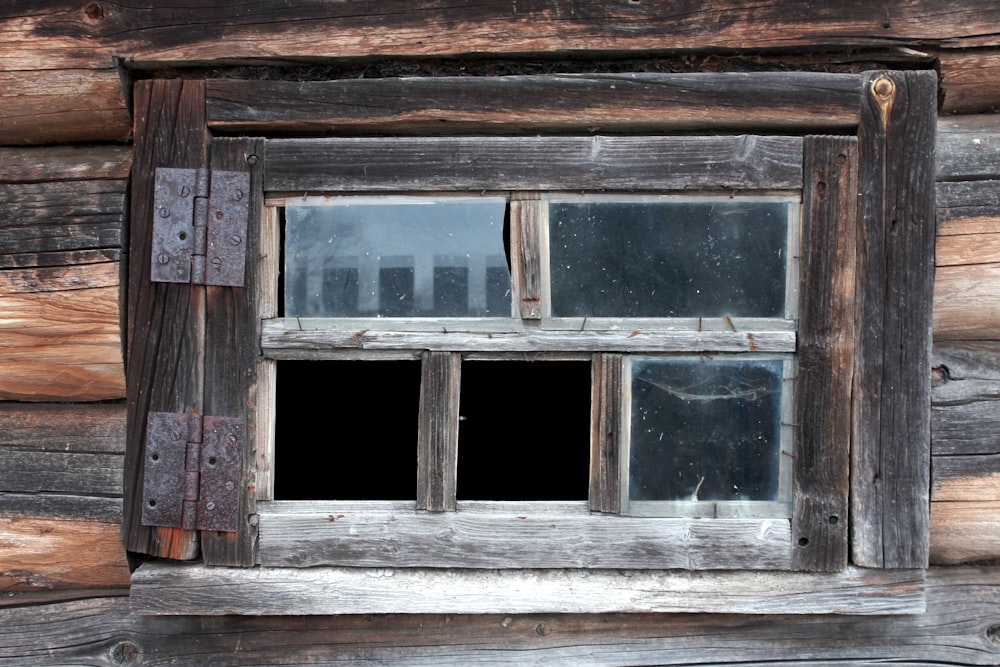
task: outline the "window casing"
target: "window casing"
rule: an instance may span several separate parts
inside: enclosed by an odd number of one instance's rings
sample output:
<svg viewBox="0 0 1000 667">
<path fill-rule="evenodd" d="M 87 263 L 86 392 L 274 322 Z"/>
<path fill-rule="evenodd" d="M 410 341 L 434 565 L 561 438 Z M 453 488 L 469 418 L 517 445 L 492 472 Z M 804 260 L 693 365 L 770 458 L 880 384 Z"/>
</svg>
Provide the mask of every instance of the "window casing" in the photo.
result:
<svg viewBox="0 0 1000 667">
<path fill-rule="evenodd" d="M 684 136 L 606 136 L 283 139 L 208 138 L 206 128 L 226 132 L 210 101 L 207 117 L 163 126 L 188 137 L 183 150 L 167 155 L 137 131 L 132 221 L 133 257 L 140 257 L 153 166 L 200 166 L 251 171 L 253 220 L 245 289 L 203 289 L 205 329 L 174 327 L 149 344 L 145 308 L 197 312 L 199 298 L 169 299 L 179 290 L 148 287 L 148 279 L 133 271 L 130 281 L 130 364 L 137 370 L 146 345 L 149 371 L 130 371 L 129 479 L 142 479 L 141 447 L 145 410 L 178 410 L 242 416 L 247 420 L 245 526 L 238 534 L 201 534 L 202 558 L 208 564 L 283 566 L 332 565 L 459 568 L 619 568 L 840 571 L 851 560 L 855 565 L 902 568 L 926 565 L 927 383 L 921 372 L 929 350 L 929 285 L 932 263 L 933 77 L 923 72 L 856 75 L 760 75 L 764 90 L 787 85 L 791 96 L 777 117 L 751 76 L 710 75 L 747 108 L 745 129 L 703 114 L 705 129 L 724 136 L 691 136 L 692 125 L 671 125 L 669 103 L 658 113 L 667 131 L 680 130 Z M 788 195 L 801 199 L 801 271 L 797 330 L 747 326 L 737 318 L 717 318 L 687 331 L 641 327 L 596 329 L 588 316 L 578 328 L 547 329 L 542 261 L 530 236 L 540 234 L 540 201 L 547 196 L 576 196 L 581 192 L 604 196 L 679 193 Z M 277 317 L 280 200 L 314 192 L 346 196 L 453 192 L 481 196 L 484 190 L 510 199 L 512 279 L 519 291 L 513 307 L 524 330 L 466 332 L 343 330 L 321 323 Z M 623 516 L 622 438 L 629 362 L 643 357 L 795 354 L 792 468 L 791 518 L 707 518 Z M 273 361 L 285 359 L 377 359 L 421 359 L 421 401 L 438 402 L 434 410 L 421 409 L 417 503 L 343 503 L 287 503 L 271 499 Z M 591 364 L 590 485 L 587 503 L 459 503 L 453 507 L 455 476 L 430 474 L 456 459 L 449 430 L 425 415 L 442 414 L 457 422 L 462 362 L 524 354 L 580 359 Z M 126 511 L 128 545 L 134 551 L 191 558 L 199 536 L 140 526 L 135 512 Z M 144 82 L 136 107 L 176 93 L 167 82 Z M 194 383 L 164 392 L 161 378 L 203 377 L 204 392 Z M 668 75 L 654 84 L 667 90 L 691 85 L 687 75 Z M 819 88 L 832 98 L 828 120 L 814 112 Z M 184 346 L 203 335 L 203 368 Z M 190 139 L 201 131 L 207 164 Z M 812 129 L 841 133 L 837 136 L 807 136 Z M 734 131 L 763 130 L 758 135 L 729 135 Z M 181 99 L 196 85 L 178 86 Z M 583 126 L 559 129 L 569 136 Z"/>
</svg>

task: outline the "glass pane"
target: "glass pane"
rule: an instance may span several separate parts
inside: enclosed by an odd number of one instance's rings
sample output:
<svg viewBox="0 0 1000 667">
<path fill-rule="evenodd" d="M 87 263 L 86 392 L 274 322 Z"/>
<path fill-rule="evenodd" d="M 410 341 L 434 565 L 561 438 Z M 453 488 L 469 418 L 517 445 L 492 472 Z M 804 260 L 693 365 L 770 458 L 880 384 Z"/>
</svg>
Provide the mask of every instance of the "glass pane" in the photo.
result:
<svg viewBox="0 0 1000 667">
<path fill-rule="evenodd" d="M 466 198 L 370 197 L 318 198 L 285 208 L 284 271 L 284 315 L 316 317 L 511 317 L 511 286 L 504 245 L 504 220 L 507 200 L 500 197 Z"/>
<path fill-rule="evenodd" d="M 766 501 L 779 500 L 782 422 L 783 359 L 749 359 L 651 358 L 632 359 L 631 436 L 629 446 L 628 499 L 638 501 Z"/>
<path fill-rule="evenodd" d="M 699 201 L 646 197 L 628 201 L 593 198 L 570 201 L 552 200 L 548 205 L 552 316 L 559 317 L 784 317 L 785 309 L 787 242 L 789 206 L 787 202 L 740 200 Z"/>
</svg>

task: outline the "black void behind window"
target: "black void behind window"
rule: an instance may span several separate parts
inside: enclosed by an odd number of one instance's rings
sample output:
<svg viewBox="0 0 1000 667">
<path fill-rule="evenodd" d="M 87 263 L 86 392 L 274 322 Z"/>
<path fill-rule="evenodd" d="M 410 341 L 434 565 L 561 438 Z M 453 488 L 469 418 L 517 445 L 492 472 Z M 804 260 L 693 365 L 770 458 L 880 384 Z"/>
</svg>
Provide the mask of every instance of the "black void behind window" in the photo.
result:
<svg viewBox="0 0 1000 667">
<path fill-rule="evenodd" d="M 588 496 L 590 395 L 590 363 L 581 361 L 471 361 L 462 365 L 457 484 L 458 500 L 586 500 Z"/>
</svg>

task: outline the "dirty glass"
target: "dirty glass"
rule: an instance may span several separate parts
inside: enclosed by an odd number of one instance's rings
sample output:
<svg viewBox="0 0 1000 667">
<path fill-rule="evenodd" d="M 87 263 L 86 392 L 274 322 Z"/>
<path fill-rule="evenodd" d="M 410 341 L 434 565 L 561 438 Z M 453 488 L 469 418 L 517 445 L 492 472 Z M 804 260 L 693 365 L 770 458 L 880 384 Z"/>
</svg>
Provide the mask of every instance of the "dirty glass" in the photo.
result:
<svg viewBox="0 0 1000 667">
<path fill-rule="evenodd" d="M 628 468 L 628 499 L 634 501 L 779 501 L 781 457 L 783 372 L 785 362 L 782 358 L 734 359 L 632 357 L 630 432 Z"/>
<path fill-rule="evenodd" d="M 504 220 L 507 200 L 500 197 L 467 197 L 435 198 L 387 196 L 367 197 L 310 198 L 285 208 L 284 243 L 284 315 L 315 317 L 511 317 L 511 286 L 504 246 Z"/>
<path fill-rule="evenodd" d="M 636 197 L 633 201 L 611 198 L 587 197 L 548 201 L 549 262 L 551 281 L 551 314 L 556 317 L 785 317 L 787 248 L 790 203 L 749 198 L 688 201 L 678 198 Z"/>
</svg>

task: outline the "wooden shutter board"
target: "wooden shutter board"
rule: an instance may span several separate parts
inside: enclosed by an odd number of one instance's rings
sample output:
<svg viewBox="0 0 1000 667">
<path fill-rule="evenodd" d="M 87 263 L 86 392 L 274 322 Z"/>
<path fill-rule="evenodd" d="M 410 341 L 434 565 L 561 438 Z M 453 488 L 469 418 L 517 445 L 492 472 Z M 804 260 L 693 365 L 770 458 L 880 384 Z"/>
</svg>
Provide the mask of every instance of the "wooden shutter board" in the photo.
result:
<svg viewBox="0 0 1000 667">
<path fill-rule="evenodd" d="M 622 386 L 622 375 L 623 355 L 610 353 L 592 355 L 590 471 L 590 486 L 589 495 L 590 509 L 595 512 L 618 513 L 621 509 L 621 470 L 620 453 L 622 437 L 623 410 L 629 409 L 621 399 L 622 393 L 626 388 Z"/>
<path fill-rule="evenodd" d="M 150 410 L 175 412 L 202 411 L 205 309 L 205 289 L 197 286 L 150 282 L 151 229 L 153 217 L 153 180 L 156 167 L 203 168 L 207 166 L 208 135 L 205 122 L 204 83 L 196 81 L 152 80 L 136 83 L 134 99 L 135 136 L 130 215 L 127 317 L 126 377 L 128 400 L 128 428 L 125 470 L 124 532 L 128 550 L 160 557 L 188 559 L 198 556 L 197 533 L 174 528 L 148 527 L 141 524 L 142 486 L 146 415 Z"/>
<path fill-rule="evenodd" d="M 242 492 L 239 506 L 240 530 L 235 533 L 204 531 L 201 538 L 203 558 L 207 565 L 252 566 L 256 561 L 256 464 L 255 453 L 260 427 L 259 405 L 268 405 L 269 401 L 260 401 L 261 377 L 259 361 L 260 320 L 258 302 L 262 293 L 273 289 L 257 266 L 256 259 L 262 256 L 261 224 L 263 204 L 260 157 L 262 149 L 262 139 L 213 139 L 210 152 L 211 168 L 215 170 L 249 172 L 251 176 L 249 199 L 249 221 L 245 242 L 248 259 L 242 288 L 207 286 L 206 291 L 205 371 L 204 408 L 208 415 L 240 418 L 244 421 Z"/>
<path fill-rule="evenodd" d="M 928 550 L 930 358 L 934 247 L 934 144 L 936 124 L 936 75 L 932 72 L 867 72 L 859 137 L 861 161 L 859 210 L 858 275 L 858 316 L 859 328 L 854 442 L 852 448 L 851 514 L 853 563 L 864 566 L 900 568 L 928 566 Z"/>
<path fill-rule="evenodd" d="M 856 242 L 857 140 L 853 137 L 808 137 L 804 149 L 804 204 L 802 237 L 796 416 L 795 420 L 796 442 L 794 457 L 793 567 L 800 570 L 835 571 L 846 567 L 848 554 L 847 530 L 848 521 L 849 460 L 851 429 L 851 399 L 854 361 L 854 278 Z"/>
</svg>

